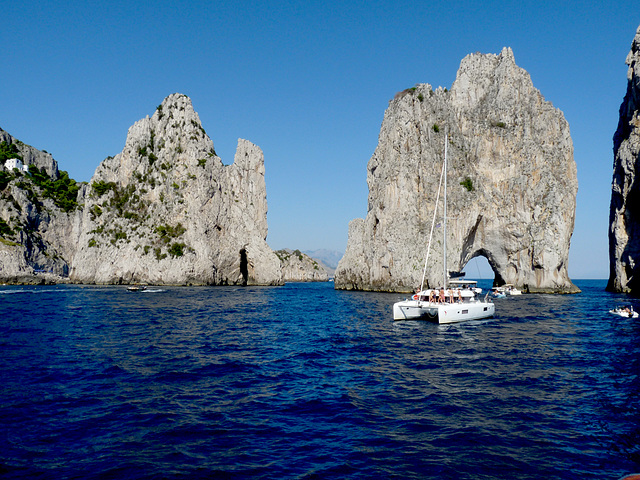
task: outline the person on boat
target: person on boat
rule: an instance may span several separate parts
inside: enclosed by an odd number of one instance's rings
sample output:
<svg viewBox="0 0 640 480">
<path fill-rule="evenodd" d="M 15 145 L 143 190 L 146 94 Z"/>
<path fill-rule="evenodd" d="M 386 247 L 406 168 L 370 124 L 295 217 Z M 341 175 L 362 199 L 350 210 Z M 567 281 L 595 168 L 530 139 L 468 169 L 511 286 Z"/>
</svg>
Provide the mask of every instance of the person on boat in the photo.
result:
<svg viewBox="0 0 640 480">
<path fill-rule="evenodd" d="M 439 293 L 438 303 L 445 303 L 445 292 L 443 287 L 441 287 Z"/>
<path fill-rule="evenodd" d="M 434 297 L 434 291 L 435 290 L 431 289 L 429 291 L 429 303 L 434 303 L 435 298 Z"/>
<path fill-rule="evenodd" d="M 459 288 L 457 291 L 458 295 L 458 302 L 461 303 L 462 303 L 463 299 L 462 296 L 462 292 Z"/>
</svg>

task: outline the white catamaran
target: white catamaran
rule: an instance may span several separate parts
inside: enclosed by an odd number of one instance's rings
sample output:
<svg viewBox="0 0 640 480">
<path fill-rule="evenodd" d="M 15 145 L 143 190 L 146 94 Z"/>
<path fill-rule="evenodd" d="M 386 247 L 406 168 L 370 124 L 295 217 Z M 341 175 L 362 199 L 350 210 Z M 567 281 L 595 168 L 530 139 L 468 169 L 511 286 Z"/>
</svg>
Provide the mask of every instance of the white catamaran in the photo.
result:
<svg viewBox="0 0 640 480">
<path fill-rule="evenodd" d="M 420 289 L 412 298 L 394 304 L 393 309 L 394 320 L 430 320 L 440 324 L 487 318 L 493 316 L 495 312 L 495 306 L 493 302 L 487 301 L 487 295 L 483 301 L 478 298 L 477 282 L 465 280 L 449 280 L 447 272 L 446 230 L 447 216 L 447 152 L 448 136 L 445 132 L 445 146 L 444 159 L 431 229 Z M 443 287 L 430 289 L 424 289 L 427 266 L 440 192 L 444 182 L 443 221 L 444 266 Z"/>
</svg>

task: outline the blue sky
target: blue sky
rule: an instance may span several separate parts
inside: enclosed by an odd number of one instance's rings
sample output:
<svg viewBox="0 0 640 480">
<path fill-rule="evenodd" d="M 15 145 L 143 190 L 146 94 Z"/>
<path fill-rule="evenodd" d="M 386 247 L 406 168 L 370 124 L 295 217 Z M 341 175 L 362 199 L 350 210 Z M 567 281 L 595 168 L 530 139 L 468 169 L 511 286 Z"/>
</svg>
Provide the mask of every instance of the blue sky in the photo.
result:
<svg viewBox="0 0 640 480">
<path fill-rule="evenodd" d="M 527 70 L 543 95 L 565 114 L 571 128 L 579 179 L 578 203 L 568 271 L 572 278 L 608 278 L 608 217 L 613 158 L 612 139 L 626 87 L 626 57 L 640 20 L 637 1 L 513 1 L 412 2 L 400 1 L 293 1 L 19 2 L 0 1 L 4 19 L 1 34 L 3 74 L 0 80 L 0 127 L 26 143 L 48 151 L 75 180 L 88 181 L 101 160 L 122 150 L 128 128 L 137 120 L 151 114 L 167 95 L 177 92 L 189 95 L 223 162 L 232 163 L 238 137 L 259 145 L 265 153 L 269 231 L 268 242 L 273 249 L 285 248 L 345 250 L 349 220 L 367 215 L 366 165 L 375 148 L 384 112 L 395 93 L 420 82 L 450 88 L 462 58 L 471 52 L 498 53 L 506 45 L 513 49 L 517 65 Z"/>
</svg>

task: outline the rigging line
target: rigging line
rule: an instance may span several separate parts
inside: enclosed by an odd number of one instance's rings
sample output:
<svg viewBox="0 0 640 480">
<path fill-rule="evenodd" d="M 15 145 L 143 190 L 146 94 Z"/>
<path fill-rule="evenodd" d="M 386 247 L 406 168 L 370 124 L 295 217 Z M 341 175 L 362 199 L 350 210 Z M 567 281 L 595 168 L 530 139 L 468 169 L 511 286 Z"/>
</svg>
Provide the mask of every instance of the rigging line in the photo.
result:
<svg viewBox="0 0 640 480">
<path fill-rule="evenodd" d="M 445 169 L 444 162 L 443 165 L 437 195 L 434 209 L 434 213 L 430 232 L 428 244 L 427 252 L 424 265 L 423 274 L 420 289 L 420 291 L 424 290 L 424 284 L 426 273 L 427 266 L 430 250 L 435 223 L 440 194 L 441 189 L 443 181 Z"/>
</svg>

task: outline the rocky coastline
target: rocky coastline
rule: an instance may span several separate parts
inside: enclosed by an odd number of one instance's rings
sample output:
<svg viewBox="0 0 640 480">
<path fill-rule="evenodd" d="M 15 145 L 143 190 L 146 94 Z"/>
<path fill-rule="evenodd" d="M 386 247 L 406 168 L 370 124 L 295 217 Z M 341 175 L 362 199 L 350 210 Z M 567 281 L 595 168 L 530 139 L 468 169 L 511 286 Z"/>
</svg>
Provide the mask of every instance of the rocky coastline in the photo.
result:
<svg viewBox="0 0 640 480">
<path fill-rule="evenodd" d="M 147 283 L 157 285 L 280 285 L 284 283 L 283 268 L 287 268 L 267 244 L 267 201 L 263 150 L 246 140 L 239 139 L 234 163 L 223 166 L 187 95 L 171 94 L 159 105 L 153 114 L 135 123 L 129 130 L 123 152 L 103 160 L 88 183 L 76 183 L 60 170 L 52 156 L 26 145 L 0 129 L 4 158 L 13 157 L 9 168 L 0 168 L 0 282 L 33 284 L 52 283 L 113 284 Z M 307 264 L 297 266 L 303 272 Z"/>
</svg>

